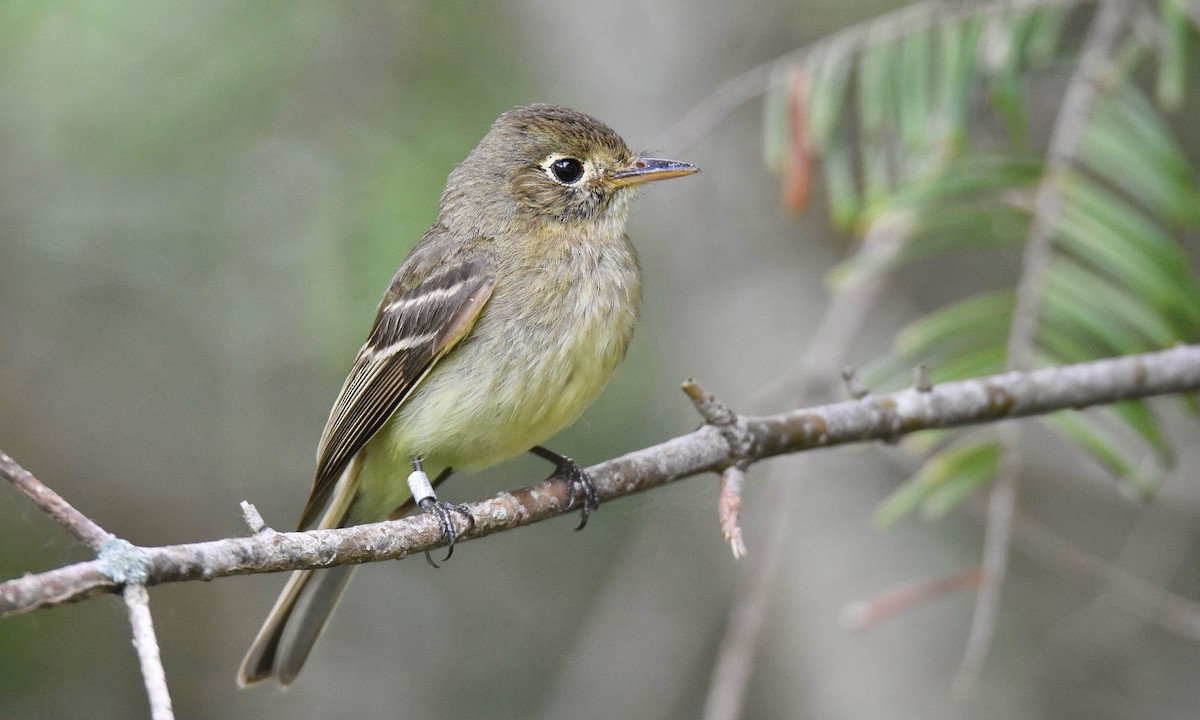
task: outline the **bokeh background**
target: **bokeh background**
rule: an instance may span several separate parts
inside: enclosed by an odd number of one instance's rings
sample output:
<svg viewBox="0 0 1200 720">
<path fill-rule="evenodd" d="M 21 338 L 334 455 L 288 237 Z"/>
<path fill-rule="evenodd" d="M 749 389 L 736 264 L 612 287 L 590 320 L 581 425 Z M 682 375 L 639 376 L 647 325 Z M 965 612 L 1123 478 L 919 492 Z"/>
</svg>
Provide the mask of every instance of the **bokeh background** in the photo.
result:
<svg viewBox="0 0 1200 720">
<path fill-rule="evenodd" d="M 759 105 L 748 104 L 688 146 L 659 145 L 667 128 L 727 78 L 894 4 L 868 1 L 742 2 L 470 3 L 459 0 L 366 2 L 10 2 L 0 3 L 0 447 L 106 528 L 138 544 L 178 543 L 245 533 L 237 503 L 248 498 L 275 527 L 291 527 L 309 490 L 316 439 L 386 281 L 431 220 L 445 176 L 506 107 L 530 101 L 559 102 L 599 116 L 636 146 L 696 163 L 704 174 L 647 190 L 630 223 L 646 271 L 645 313 L 628 360 L 594 408 L 552 444 L 586 465 L 691 430 L 698 422 L 676 385 L 693 375 L 738 409 L 781 409 L 751 399 L 795 362 L 823 309 L 823 276 L 845 244 L 819 217 L 789 218 L 779 210 L 777 180 L 761 169 Z M 236 688 L 235 668 L 285 578 L 262 576 L 153 588 L 152 605 L 177 714 L 189 718 L 694 718 L 701 708 L 730 598 L 746 566 L 733 560 L 715 527 L 716 480 L 698 478 L 605 506 L 581 534 L 570 517 L 463 546 L 439 573 L 418 561 L 372 565 L 360 572 L 299 681 L 290 690 Z M 951 688 L 973 608 L 970 594 L 947 596 L 857 635 L 837 624 L 840 607 L 908 580 L 953 572 L 978 561 L 981 528 L 966 516 L 932 524 L 911 520 L 884 534 L 869 522 L 876 504 L 903 475 L 868 449 L 820 453 L 799 477 L 789 541 L 746 717 L 1028 718 L 1193 717 L 1199 704 L 1200 645 L 1139 621 L 1093 587 L 1016 556 L 996 641 L 980 683 L 967 695 Z M 134 718 L 148 715 L 122 603 L 110 597 L 0 621 L 0 718 Z M 1150 506 L 1137 505 L 1102 483 L 1078 457 L 1034 456 L 1024 504 L 1081 544 L 1193 598 L 1198 592 L 1196 454 L 1189 449 Z M 55 567 L 87 554 L 11 489 L 0 489 L 0 578 Z M 852 354 L 855 363 L 873 357 L 931 295 L 957 292 L 954 270 L 903 276 Z M 544 477 L 546 464 L 524 458 L 447 485 L 445 497 L 464 502 Z M 761 537 L 758 517 L 771 498 L 750 483 L 745 519 L 751 558 Z"/>
</svg>

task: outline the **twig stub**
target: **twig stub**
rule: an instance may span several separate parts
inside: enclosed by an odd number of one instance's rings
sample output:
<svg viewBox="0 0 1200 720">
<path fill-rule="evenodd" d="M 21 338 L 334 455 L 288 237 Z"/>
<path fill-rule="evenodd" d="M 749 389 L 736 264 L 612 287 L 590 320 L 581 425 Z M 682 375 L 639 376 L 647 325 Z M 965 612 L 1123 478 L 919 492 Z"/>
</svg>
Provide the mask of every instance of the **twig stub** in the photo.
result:
<svg viewBox="0 0 1200 720">
<path fill-rule="evenodd" d="M 850 397 L 856 400 L 860 400 L 870 395 L 870 391 L 857 376 L 856 371 L 849 367 L 842 370 L 842 377 L 849 393 Z"/>
<path fill-rule="evenodd" d="M 932 391 L 933 385 L 928 367 L 923 363 L 915 366 L 913 371 L 914 383 L 914 389 L 921 393 L 928 393 Z"/>
<path fill-rule="evenodd" d="M 692 401 L 697 411 L 707 424 L 719 427 L 733 425 L 737 420 L 737 414 L 725 405 L 712 394 L 706 390 L 695 380 L 690 378 L 680 385 L 682 389 Z"/>
<path fill-rule="evenodd" d="M 735 412 L 709 392 L 693 379 L 689 379 L 680 386 L 691 400 L 706 424 L 717 429 L 727 444 L 731 464 L 742 460 L 753 450 L 754 440 L 749 431 L 746 419 Z"/>
<path fill-rule="evenodd" d="M 254 504 L 244 500 L 240 504 L 243 515 L 243 518 L 252 534 L 259 534 L 270 529 Z"/>
</svg>

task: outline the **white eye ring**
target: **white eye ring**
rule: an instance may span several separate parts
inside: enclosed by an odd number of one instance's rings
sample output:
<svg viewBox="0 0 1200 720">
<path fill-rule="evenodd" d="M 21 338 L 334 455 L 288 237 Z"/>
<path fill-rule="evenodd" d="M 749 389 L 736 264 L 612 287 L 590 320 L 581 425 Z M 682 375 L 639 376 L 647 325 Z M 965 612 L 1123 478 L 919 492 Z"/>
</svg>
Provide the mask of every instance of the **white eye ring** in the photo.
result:
<svg viewBox="0 0 1200 720">
<path fill-rule="evenodd" d="M 550 160 L 545 167 L 547 174 L 556 182 L 563 185 L 570 186 L 578 184 L 586 175 L 586 169 L 583 162 L 573 157 L 559 157 Z"/>
</svg>

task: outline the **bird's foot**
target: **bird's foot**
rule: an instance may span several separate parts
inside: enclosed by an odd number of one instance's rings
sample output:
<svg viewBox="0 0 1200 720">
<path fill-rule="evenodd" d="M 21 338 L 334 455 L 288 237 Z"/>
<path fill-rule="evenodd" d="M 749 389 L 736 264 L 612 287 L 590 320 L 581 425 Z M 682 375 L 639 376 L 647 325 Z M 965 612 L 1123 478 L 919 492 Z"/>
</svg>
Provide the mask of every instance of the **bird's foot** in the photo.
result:
<svg viewBox="0 0 1200 720">
<path fill-rule="evenodd" d="M 412 471 L 407 480 L 412 496 L 423 511 L 431 514 L 436 518 L 439 528 L 439 540 L 446 543 L 448 551 L 443 563 L 452 556 L 456 537 L 455 528 L 451 513 L 457 513 L 465 517 L 469 524 L 468 531 L 475 527 L 475 519 L 466 506 L 438 500 L 419 458 L 414 458 Z M 425 558 L 432 567 L 439 568 L 438 564 L 432 560 L 430 553 L 426 550 Z M 435 482 L 440 482 L 449 475 L 450 469 L 446 467 Z"/>
<path fill-rule="evenodd" d="M 539 445 L 530 451 L 535 454 L 554 463 L 556 469 L 547 479 L 559 479 L 567 483 L 568 493 L 565 512 L 574 509 L 577 499 L 581 499 L 580 505 L 581 521 L 576 530 L 582 530 L 586 525 L 592 511 L 598 508 L 600 503 L 598 490 L 593 482 L 578 464 L 572 459 L 549 450 Z"/>
<path fill-rule="evenodd" d="M 455 527 L 451 513 L 456 513 L 467 519 L 469 526 L 468 531 L 475 528 L 475 519 L 466 506 L 439 500 L 434 496 L 428 496 L 420 501 L 419 505 L 424 512 L 431 514 L 436 518 L 439 526 L 439 540 L 446 542 L 448 552 L 442 563 L 449 559 L 453 553 L 456 536 Z M 428 563 L 435 568 L 440 566 L 432 560 L 430 553 L 426 551 L 425 556 Z"/>
</svg>

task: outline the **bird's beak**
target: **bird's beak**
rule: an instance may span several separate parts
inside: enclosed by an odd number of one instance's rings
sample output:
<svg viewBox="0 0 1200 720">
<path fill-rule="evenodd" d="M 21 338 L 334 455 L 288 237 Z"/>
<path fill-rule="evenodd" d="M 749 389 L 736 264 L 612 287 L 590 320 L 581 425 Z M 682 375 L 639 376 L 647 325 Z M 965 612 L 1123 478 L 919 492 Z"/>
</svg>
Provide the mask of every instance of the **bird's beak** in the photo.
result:
<svg viewBox="0 0 1200 720">
<path fill-rule="evenodd" d="M 619 187 L 643 184 L 649 182 L 674 178 L 699 173 L 699 168 L 687 163 L 666 159 L 642 157 L 638 155 L 628 167 L 621 168 L 607 174 L 605 179 L 609 185 Z"/>
</svg>

